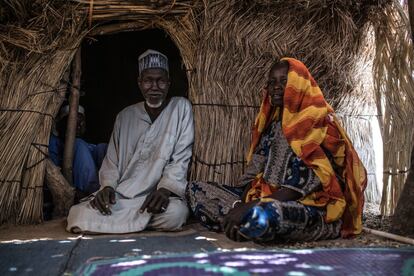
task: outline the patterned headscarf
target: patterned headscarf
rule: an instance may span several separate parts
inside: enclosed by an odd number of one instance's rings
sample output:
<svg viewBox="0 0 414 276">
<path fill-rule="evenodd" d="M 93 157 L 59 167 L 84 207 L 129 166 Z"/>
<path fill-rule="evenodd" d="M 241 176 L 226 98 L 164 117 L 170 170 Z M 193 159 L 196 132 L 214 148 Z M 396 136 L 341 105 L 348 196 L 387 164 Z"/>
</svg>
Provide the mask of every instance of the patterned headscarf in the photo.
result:
<svg viewBox="0 0 414 276">
<path fill-rule="evenodd" d="M 288 78 L 284 93 L 283 105 L 282 128 L 284 134 L 293 151 L 319 178 L 323 187 L 322 191 L 313 193 L 299 201 L 305 205 L 311 206 L 326 207 L 327 214 L 324 220 L 329 223 L 342 218 L 343 222 L 341 234 L 346 237 L 358 234 L 362 231 L 362 212 L 364 200 L 364 192 L 367 182 L 366 171 L 346 133 L 339 123 L 331 106 L 325 101 L 322 92 L 305 65 L 301 62 L 292 58 L 282 58 L 289 63 Z M 262 133 L 273 119 L 278 119 L 279 110 L 271 107 L 268 92 L 264 89 L 264 98 L 258 115 L 257 115 L 252 135 L 252 141 L 247 159 L 250 161 L 253 153 L 260 140 Z M 252 195 L 268 196 L 270 189 L 265 187 L 269 184 L 262 179 L 261 174 L 256 177 L 246 200 L 258 199 Z M 344 180 L 345 184 L 344 190 L 342 190 L 336 173 Z M 329 161 L 326 151 L 332 156 L 334 164 Z M 333 164 L 338 170 L 334 171 Z"/>
</svg>

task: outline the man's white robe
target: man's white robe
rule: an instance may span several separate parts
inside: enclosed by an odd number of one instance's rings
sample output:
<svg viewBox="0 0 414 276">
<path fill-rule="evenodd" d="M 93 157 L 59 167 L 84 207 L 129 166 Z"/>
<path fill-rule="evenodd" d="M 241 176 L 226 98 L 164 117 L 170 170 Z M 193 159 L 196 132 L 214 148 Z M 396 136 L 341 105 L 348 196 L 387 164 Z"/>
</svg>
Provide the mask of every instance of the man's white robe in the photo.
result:
<svg viewBox="0 0 414 276">
<path fill-rule="evenodd" d="M 116 190 L 116 204 L 110 206 L 112 214 L 106 216 L 91 207 L 88 200 L 72 207 L 67 219 L 68 223 L 67 230 L 77 227 L 84 231 L 107 233 L 124 233 L 141 231 L 155 220 L 157 227 L 162 226 L 164 218 L 168 220 L 168 215 L 182 217 L 183 221 L 187 218 L 188 212 L 184 198 L 188 166 L 191 157 L 194 138 L 194 124 L 191 104 L 187 99 L 180 97 L 173 97 L 158 117 L 153 123 L 146 111 L 143 102 L 127 107 L 118 114 L 105 158 L 99 173 L 101 187 L 110 186 Z M 139 210 L 149 192 L 163 187 L 174 193 L 179 198 L 170 198 L 170 203 L 166 212 L 158 215 L 152 215 L 146 212 L 139 214 Z"/>
</svg>

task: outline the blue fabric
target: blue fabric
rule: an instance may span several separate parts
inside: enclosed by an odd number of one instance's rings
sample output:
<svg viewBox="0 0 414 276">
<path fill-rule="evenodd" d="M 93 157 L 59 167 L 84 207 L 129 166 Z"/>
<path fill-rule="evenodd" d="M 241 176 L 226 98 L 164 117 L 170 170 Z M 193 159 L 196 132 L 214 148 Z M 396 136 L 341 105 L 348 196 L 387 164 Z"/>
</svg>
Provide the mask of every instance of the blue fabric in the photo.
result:
<svg viewBox="0 0 414 276">
<path fill-rule="evenodd" d="M 225 185 L 219 185 L 214 182 L 191 182 L 187 187 L 186 196 L 194 215 L 202 225 L 212 231 L 218 232 L 223 231 L 221 221 L 231 208 L 232 203 L 240 199 L 243 193 L 244 189 L 243 187 L 232 187 Z M 226 198 L 221 198 L 222 194 Z"/>
<path fill-rule="evenodd" d="M 75 142 L 75 147 L 73 165 L 73 182 L 75 187 L 81 191 L 88 193 L 91 193 L 99 189 L 98 169 L 93 158 L 91 148 L 92 150 L 96 147 L 89 146 L 84 140 L 77 138 Z"/>
<path fill-rule="evenodd" d="M 60 138 L 52 134 L 50 137 L 49 144 L 49 149 L 48 147 L 49 152 L 49 156 L 55 165 L 61 167 L 62 163 L 63 155 L 63 144 Z"/>
<path fill-rule="evenodd" d="M 98 173 L 107 149 L 107 144 L 97 144 L 99 145 L 90 144 L 79 138 L 76 138 L 75 143 L 74 157 L 72 167 L 73 165 L 73 185 L 79 190 L 86 193 L 92 193 L 98 190 L 100 186 L 99 181 Z M 63 158 L 64 144 L 60 138 L 54 135 L 50 136 L 49 149 L 49 155 L 54 164 L 61 167 Z"/>
<path fill-rule="evenodd" d="M 332 239 L 339 237 L 342 221 L 340 220 L 331 223 L 326 223 L 324 219 L 326 212 L 323 208 L 319 208 L 311 206 L 305 206 L 299 202 L 293 201 L 282 202 L 277 200 L 272 200 L 268 202 L 260 202 L 247 211 L 242 220 L 240 225 L 239 232 L 246 238 L 259 242 L 273 241 L 278 242 L 289 241 L 312 241 L 324 239 Z M 197 181 L 190 182 L 187 188 L 187 197 L 190 207 L 193 212 L 195 217 L 200 221 L 202 225 L 213 231 L 223 231 L 222 227 L 223 219 L 232 208 L 232 204 L 240 197 L 240 189 L 219 185 L 218 183 Z"/>
<path fill-rule="evenodd" d="M 93 157 L 96 165 L 100 168 L 107 151 L 108 145 L 107 143 L 100 143 L 95 146 L 92 152 Z M 88 144 L 91 145 L 93 144 Z"/>
</svg>

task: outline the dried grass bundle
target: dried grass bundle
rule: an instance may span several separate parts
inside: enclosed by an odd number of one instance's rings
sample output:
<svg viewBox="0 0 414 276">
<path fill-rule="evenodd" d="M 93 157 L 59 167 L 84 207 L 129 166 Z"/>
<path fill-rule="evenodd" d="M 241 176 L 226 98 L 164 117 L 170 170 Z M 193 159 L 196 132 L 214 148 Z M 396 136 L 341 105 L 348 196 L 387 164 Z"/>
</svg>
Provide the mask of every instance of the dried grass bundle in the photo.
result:
<svg viewBox="0 0 414 276">
<path fill-rule="evenodd" d="M 101 21 L 107 21 L 111 20 L 122 21 L 146 20 L 146 27 L 152 20 L 155 24 L 158 21 L 159 17 L 164 18 L 173 18 L 178 16 L 182 16 L 187 14 L 189 10 L 193 8 L 198 1 L 186 0 L 177 1 L 161 0 L 128 1 L 116 0 L 102 0 L 98 1 L 82 0 L 72 0 L 73 2 L 81 4 L 81 5 L 91 19 L 96 22 Z"/>
<path fill-rule="evenodd" d="M 411 150 L 413 146 L 414 122 L 413 114 L 414 110 L 414 89 L 413 72 L 414 68 L 413 45 L 410 37 L 408 17 L 397 2 L 384 8 L 384 16 L 375 15 L 373 19 L 375 32 L 375 39 L 377 52 L 374 61 L 374 81 L 376 93 L 376 104 L 382 115 L 381 123 L 384 148 L 384 186 L 381 205 L 381 212 L 385 215 L 392 215 L 406 180 L 410 168 Z"/>
<path fill-rule="evenodd" d="M 370 139 L 369 129 L 356 112 L 365 112 L 367 106 L 375 106 L 372 93 L 364 93 L 357 86 L 358 74 L 361 69 L 354 65 L 362 57 L 361 49 L 365 32 L 361 28 L 368 20 L 361 14 L 355 14 L 355 9 L 338 1 L 260 1 L 246 1 L 244 5 L 239 5 L 239 1 L 216 1 L 207 3 L 200 29 L 203 38 L 199 43 L 196 62 L 197 74 L 194 87 L 203 89 L 197 90 L 192 95 L 196 119 L 204 122 L 196 127 L 196 136 L 198 140 L 194 148 L 192 172 L 192 179 L 220 182 L 229 185 L 235 185 L 245 166 L 245 153 L 250 140 L 250 130 L 261 99 L 260 91 L 265 83 L 270 66 L 276 60 L 284 56 L 290 56 L 302 60 L 310 69 L 329 102 L 335 107 L 338 113 L 348 117 L 344 122 L 352 137 Z M 374 169 L 376 164 L 370 164 L 372 157 L 372 142 L 368 140 L 369 144 L 360 147 L 364 163 Z M 366 6 L 361 13 L 376 8 L 380 11 L 379 6 Z M 365 105 L 361 104 L 367 99 Z"/>
<path fill-rule="evenodd" d="M 33 10 L 29 9 L 27 1 L 12 1 L 13 7 L 19 6 L 14 15 L 20 21 L 16 24 L 1 25 L 2 32 L 0 36 L 0 87 L 1 91 L 0 104 L 0 145 L 2 149 L 0 153 L 0 207 L 2 211 L 0 215 L 0 223 L 7 221 L 16 221 L 20 223 L 35 223 L 42 221 L 42 192 L 44 172 L 44 160 L 47 150 L 52 121 L 64 97 L 66 90 L 66 83 L 61 83 L 64 74 L 69 66 L 73 54 L 82 38 L 82 23 L 76 13 L 75 7 L 61 4 L 57 7 L 50 5 L 33 5 Z"/>
</svg>

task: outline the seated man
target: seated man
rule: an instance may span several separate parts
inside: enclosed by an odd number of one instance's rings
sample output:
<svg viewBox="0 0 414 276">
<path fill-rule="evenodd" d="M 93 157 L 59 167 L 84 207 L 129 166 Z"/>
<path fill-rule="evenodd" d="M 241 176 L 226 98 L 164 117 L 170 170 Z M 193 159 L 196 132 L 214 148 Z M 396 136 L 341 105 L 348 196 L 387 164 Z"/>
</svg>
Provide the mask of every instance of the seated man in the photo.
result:
<svg viewBox="0 0 414 276">
<path fill-rule="evenodd" d="M 244 175 L 237 185 L 238 189 L 211 183 L 195 182 L 190 184 L 187 192 L 192 210 L 204 225 L 213 230 L 222 231 L 232 240 L 279 241 L 293 240 L 304 241 L 337 238 L 341 233 L 343 237 L 359 234 L 362 229 L 363 192 L 367 181 L 366 172 L 348 137 L 336 118 L 332 109 L 325 100 L 321 91 L 304 64 L 292 58 L 284 58 L 272 66 L 259 113 L 256 119 L 248 158 L 249 162 Z"/>
<path fill-rule="evenodd" d="M 103 143 L 97 145 L 88 143 L 83 139 L 86 129 L 85 111 L 83 107 L 79 105 L 78 110 L 76 137 L 74 149 L 73 164 L 73 183 L 80 197 L 88 195 L 98 190 L 99 188 L 98 172 L 100 168 L 107 149 L 107 144 Z M 57 135 L 52 133 L 49 143 L 49 155 L 51 159 L 56 166 L 62 167 L 65 137 L 67 126 L 67 119 L 69 112 L 69 106 L 65 105 L 61 109 L 57 117 L 56 126 Z"/>
<path fill-rule="evenodd" d="M 174 97 L 170 99 L 166 97 L 170 84 L 167 57 L 160 53 L 152 50 L 148 50 L 139 57 L 139 76 L 138 83 L 145 100 L 126 108 L 118 114 L 105 158 L 99 174 L 101 187 L 91 201 L 81 203 L 72 207 L 67 219 L 67 230 L 76 232 L 109 233 L 125 233 L 141 231 L 146 228 L 171 231 L 179 230 L 186 220 L 189 212 L 184 196 L 187 183 L 187 171 L 192 152 L 192 146 L 194 138 L 194 129 L 192 109 L 190 102 L 186 99 L 181 97 Z"/>
</svg>

